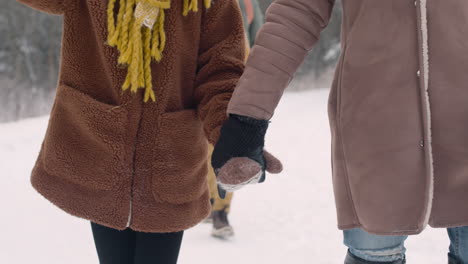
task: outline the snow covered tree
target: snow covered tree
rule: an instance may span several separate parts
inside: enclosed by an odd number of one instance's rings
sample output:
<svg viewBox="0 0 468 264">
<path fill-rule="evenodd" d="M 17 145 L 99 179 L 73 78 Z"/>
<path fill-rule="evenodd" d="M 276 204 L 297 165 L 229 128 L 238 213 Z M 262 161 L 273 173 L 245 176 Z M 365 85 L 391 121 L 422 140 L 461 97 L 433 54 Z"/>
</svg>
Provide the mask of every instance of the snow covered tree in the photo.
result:
<svg viewBox="0 0 468 264">
<path fill-rule="evenodd" d="M 21 5 L 14 1 L 0 1 L 0 33 L 2 37 L 0 44 L 0 111 L 1 109 L 0 121 L 7 121 L 48 112 L 51 106 L 58 73 L 58 59 L 60 51 L 61 25 L 61 18 L 43 14 Z"/>
<path fill-rule="evenodd" d="M 297 77 L 295 83 L 301 82 L 304 77 L 311 81 L 324 78 L 327 83 L 330 80 L 332 71 L 340 55 L 340 41 L 341 23 L 342 7 L 341 0 L 337 0 L 330 22 L 328 26 L 321 35 L 320 41 L 306 59 L 297 73 Z M 274 0 L 258 0 L 264 12 Z M 298 85 L 305 89 L 312 88 L 304 85 Z"/>
<path fill-rule="evenodd" d="M 0 5 L 0 33 L 2 37 L 0 44 L 0 112 L 0 122 L 15 120 L 21 118 L 45 114 L 49 112 L 52 102 L 58 75 L 61 33 L 61 18 L 44 14 L 25 7 L 13 0 L 1 0 Z M 322 76 L 328 76 L 331 69 L 339 56 L 339 43 L 341 4 L 339 0 L 329 26 L 323 33 L 319 42 L 298 72 L 295 82 L 301 82 L 302 77 L 316 79 Z M 259 0 L 261 6 L 264 11 L 273 0 Z M 311 88 L 310 85 L 303 88 Z"/>
</svg>

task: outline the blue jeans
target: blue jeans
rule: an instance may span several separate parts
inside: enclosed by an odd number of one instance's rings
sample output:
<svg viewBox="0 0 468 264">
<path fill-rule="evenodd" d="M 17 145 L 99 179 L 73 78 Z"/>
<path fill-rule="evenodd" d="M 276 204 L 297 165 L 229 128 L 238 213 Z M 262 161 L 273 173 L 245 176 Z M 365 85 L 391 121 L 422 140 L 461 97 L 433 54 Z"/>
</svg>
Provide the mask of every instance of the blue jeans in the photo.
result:
<svg viewBox="0 0 468 264">
<path fill-rule="evenodd" d="M 369 234 L 361 229 L 344 230 L 344 243 L 349 249 L 352 254 L 364 260 L 374 262 L 391 262 L 404 259 L 406 250 L 404 243 L 408 236 L 381 236 Z M 448 228 L 447 230 L 451 243 L 449 249 L 450 255 L 456 259 L 461 263 L 468 264 L 468 227 L 460 227 L 456 228 Z"/>
</svg>

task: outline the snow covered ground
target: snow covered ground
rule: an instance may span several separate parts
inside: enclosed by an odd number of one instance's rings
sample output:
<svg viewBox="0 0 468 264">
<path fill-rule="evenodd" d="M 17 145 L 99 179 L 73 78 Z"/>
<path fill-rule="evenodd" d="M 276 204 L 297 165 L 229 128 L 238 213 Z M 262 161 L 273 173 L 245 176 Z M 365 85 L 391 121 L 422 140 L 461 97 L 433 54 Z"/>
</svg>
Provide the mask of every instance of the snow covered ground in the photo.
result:
<svg viewBox="0 0 468 264">
<path fill-rule="evenodd" d="M 267 142 L 268 149 L 281 158 L 285 165 L 285 172 L 279 176 L 270 176 L 267 183 L 240 191 L 236 195 L 232 210 L 231 221 L 235 228 L 236 237 L 228 241 L 219 241 L 209 236 L 210 225 L 202 224 L 186 232 L 179 264 L 246 264 L 255 263 L 282 264 L 286 263 L 303 264 L 337 264 L 342 263 L 346 249 L 342 244 L 341 232 L 337 231 L 330 173 L 330 139 L 326 108 L 328 91 L 320 90 L 286 94 L 272 123 Z M 2 172 L 0 198 L 1 215 L 0 220 L 0 263 L 17 264 L 97 264 L 94 247 L 88 222 L 69 216 L 57 209 L 34 191 L 29 185 L 29 174 L 34 163 L 46 128 L 47 118 L 43 117 L 9 124 L 0 124 L 0 168 Z M 449 244 L 444 230 L 427 229 L 422 235 L 410 238 L 408 242 L 408 264 L 437 264 L 446 263 L 445 255 Z"/>
</svg>

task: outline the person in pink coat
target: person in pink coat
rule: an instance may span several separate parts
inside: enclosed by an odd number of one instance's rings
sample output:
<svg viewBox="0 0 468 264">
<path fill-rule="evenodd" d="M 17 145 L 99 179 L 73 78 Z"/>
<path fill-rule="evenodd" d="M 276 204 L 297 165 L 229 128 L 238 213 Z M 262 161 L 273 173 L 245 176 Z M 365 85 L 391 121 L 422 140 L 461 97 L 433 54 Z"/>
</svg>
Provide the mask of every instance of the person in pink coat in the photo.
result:
<svg viewBox="0 0 468 264">
<path fill-rule="evenodd" d="M 337 68 L 329 99 L 329 112 L 332 140 L 333 179 L 339 227 L 344 233 L 344 241 L 349 250 L 345 263 L 405 263 L 405 241 L 409 235 L 420 234 L 428 225 L 438 228 L 447 228 L 450 239 L 449 263 L 468 263 L 468 98 L 467 49 L 468 1 L 408 0 L 377 1 L 357 0 L 343 0 L 342 53 Z M 250 183 L 265 181 L 265 171 L 280 172 L 280 163 L 264 151 L 264 139 L 269 122 L 284 91 L 307 54 L 319 39 L 321 31 L 327 26 L 335 0 L 276 0 L 268 10 L 265 24 L 258 35 L 244 73 L 239 82 L 228 108 L 229 119 L 224 125 L 212 159 L 220 186 L 227 190 L 236 190 Z"/>
</svg>

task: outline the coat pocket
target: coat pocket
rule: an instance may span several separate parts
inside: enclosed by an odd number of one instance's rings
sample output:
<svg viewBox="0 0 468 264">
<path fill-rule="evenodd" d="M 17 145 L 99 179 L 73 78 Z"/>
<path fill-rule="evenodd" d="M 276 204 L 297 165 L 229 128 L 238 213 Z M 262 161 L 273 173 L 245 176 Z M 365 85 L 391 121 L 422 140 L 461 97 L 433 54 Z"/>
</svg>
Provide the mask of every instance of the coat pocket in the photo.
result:
<svg viewBox="0 0 468 264">
<path fill-rule="evenodd" d="M 125 128 L 127 121 L 127 111 L 121 107 L 104 104 L 75 89 L 61 84 L 57 90 L 56 101 L 50 118 L 49 125 L 43 147 L 42 162 L 46 171 L 55 176 L 88 188 L 100 190 L 114 190 L 122 180 L 124 169 L 124 142 Z"/>
<path fill-rule="evenodd" d="M 153 163 L 153 192 L 155 199 L 174 204 L 181 204 L 193 201 L 201 197 L 207 190 L 207 175 L 208 171 L 207 166 L 208 144 L 204 135 L 202 123 L 199 119 L 195 110 L 190 109 L 181 111 L 163 114 L 160 118 L 158 135 L 155 156 Z"/>
</svg>

